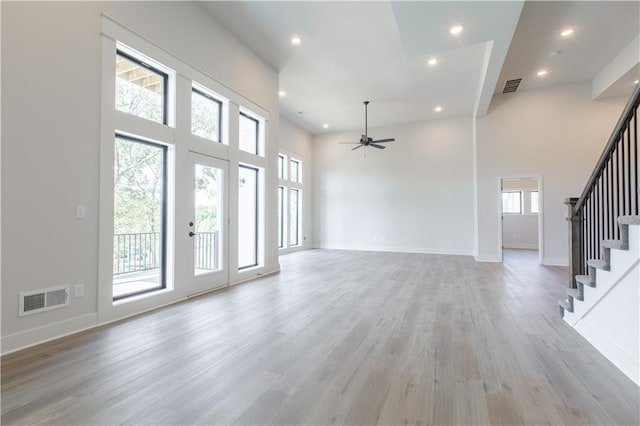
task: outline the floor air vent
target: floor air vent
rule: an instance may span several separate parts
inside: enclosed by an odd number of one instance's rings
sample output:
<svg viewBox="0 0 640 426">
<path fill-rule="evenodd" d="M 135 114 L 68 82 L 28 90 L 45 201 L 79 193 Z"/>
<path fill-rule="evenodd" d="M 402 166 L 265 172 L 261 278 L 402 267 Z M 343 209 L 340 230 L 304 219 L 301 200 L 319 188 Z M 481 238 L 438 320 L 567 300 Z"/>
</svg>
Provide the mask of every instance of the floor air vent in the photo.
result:
<svg viewBox="0 0 640 426">
<path fill-rule="evenodd" d="M 517 79 L 507 80 L 506 82 L 502 93 L 511 93 L 517 91 L 518 88 L 522 80 L 522 78 Z"/>
<path fill-rule="evenodd" d="M 60 286 L 50 288 L 26 292 L 20 292 L 19 315 L 22 316 L 45 311 L 69 305 L 69 286 Z"/>
</svg>

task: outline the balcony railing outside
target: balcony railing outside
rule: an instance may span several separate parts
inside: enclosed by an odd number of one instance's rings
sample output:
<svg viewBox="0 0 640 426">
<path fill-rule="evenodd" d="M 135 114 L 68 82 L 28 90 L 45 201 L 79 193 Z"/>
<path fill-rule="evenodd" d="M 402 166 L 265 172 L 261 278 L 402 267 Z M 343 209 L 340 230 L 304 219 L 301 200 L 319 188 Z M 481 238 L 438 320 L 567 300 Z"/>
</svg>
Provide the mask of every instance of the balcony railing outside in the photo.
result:
<svg viewBox="0 0 640 426">
<path fill-rule="evenodd" d="M 160 246 L 161 236 L 159 232 L 144 233 L 114 234 L 114 245 L 113 276 L 156 269 L 160 268 Z M 201 232 L 194 235 L 194 266 L 196 270 L 210 271 L 219 269 L 219 255 L 218 232 Z"/>
<path fill-rule="evenodd" d="M 219 269 L 219 255 L 218 232 L 199 232 L 194 235 L 194 268 L 197 270 L 210 271 Z"/>
<path fill-rule="evenodd" d="M 159 268 L 160 264 L 160 232 L 153 233 L 142 233 L 114 234 L 114 253 L 113 274 L 117 275 L 135 272 L 151 270 Z"/>
</svg>

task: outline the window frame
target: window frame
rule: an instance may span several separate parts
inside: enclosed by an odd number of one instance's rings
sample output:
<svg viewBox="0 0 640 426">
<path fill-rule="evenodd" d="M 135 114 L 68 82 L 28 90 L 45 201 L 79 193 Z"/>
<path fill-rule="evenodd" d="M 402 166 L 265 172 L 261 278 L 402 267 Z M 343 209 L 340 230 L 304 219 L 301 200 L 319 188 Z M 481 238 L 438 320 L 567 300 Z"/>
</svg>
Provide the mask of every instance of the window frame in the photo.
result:
<svg viewBox="0 0 640 426">
<path fill-rule="evenodd" d="M 294 219 L 295 219 L 295 242 L 292 241 L 292 234 L 293 233 L 289 232 L 289 236 L 288 247 L 298 247 L 301 245 L 300 236 L 300 215 L 301 211 L 300 206 L 301 194 L 301 190 L 298 188 L 289 188 L 288 195 L 289 195 L 288 199 L 289 215 L 290 220 L 289 227 L 289 231 L 291 231 L 291 226 Z M 296 195 L 296 206 L 295 215 L 291 215 L 291 199 L 294 192 Z"/>
<path fill-rule="evenodd" d="M 193 97 L 191 103 L 191 129 L 190 129 L 193 136 L 201 137 L 212 142 L 217 143 L 223 144 L 223 109 L 224 105 L 223 101 L 201 89 L 192 84 L 192 96 L 194 92 L 195 93 L 208 99 L 214 102 L 218 105 L 218 140 L 216 141 L 193 133 Z"/>
<path fill-rule="evenodd" d="M 286 206 L 285 199 L 286 194 L 285 187 L 281 185 L 278 185 L 278 189 L 279 203 L 278 207 L 279 211 L 278 220 L 279 227 L 278 232 L 278 249 L 282 249 L 285 248 L 285 204 Z"/>
<path fill-rule="evenodd" d="M 238 271 L 256 267 L 260 265 L 259 256 L 260 230 L 259 225 L 260 207 L 259 203 L 260 199 L 260 190 L 259 188 L 260 184 L 259 177 L 260 170 L 259 168 L 248 164 L 240 163 L 237 168 L 243 168 L 251 170 L 255 173 L 255 220 L 254 253 L 255 263 L 241 266 L 238 261 Z M 238 234 L 238 249 L 240 246 L 240 239 Z M 239 202 L 238 204 L 238 214 L 240 213 Z M 238 230 L 240 226 L 240 223 L 238 219 Z"/>
<path fill-rule="evenodd" d="M 116 57 L 121 56 L 126 59 L 137 64 L 142 67 L 149 70 L 162 77 L 163 85 L 162 95 L 163 97 L 162 108 L 163 108 L 161 124 L 168 126 L 169 106 L 168 102 L 169 86 L 169 74 L 147 63 L 142 59 L 126 52 L 117 46 L 116 51 Z M 116 110 L 135 117 L 153 122 L 157 122 L 156 121 L 142 117 L 120 110 L 116 108 Z M 117 93 L 117 91 L 114 95 L 114 100 Z M 116 79 L 118 78 L 116 74 Z"/>
<path fill-rule="evenodd" d="M 504 205 L 502 205 L 502 214 L 513 215 L 522 215 L 523 213 L 523 191 L 519 190 L 503 190 L 501 193 L 502 198 L 505 194 L 515 193 L 519 194 L 519 210 L 516 212 L 506 212 L 504 209 Z"/>
<path fill-rule="evenodd" d="M 289 157 L 289 175 L 290 179 L 289 180 L 296 183 L 302 184 L 302 169 L 301 171 L 302 162 L 299 160 L 295 158 Z M 291 167 L 294 163 L 296 166 L 296 180 L 291 179 Z"/>
<path fill-rule="evenodd" d="M 287 163 L 287 156 L 279 152 L 278 157 L 278 176 L 279 180 L 286 180 L 287 175 L 286 170 L 285 164 Z"/>
<path fill-rule="evenodd" d="M 530 203 L 529 209 L 531 214 L 539 214 L 539 191 L 537 190 L 531 190 L 533 191 L 529 191 L 530 197 L 529 203 Z M 533 196 L 534 192 L 536 195 L 536 204 L 535 206 L 536 208 L 534 212 L 533 205 Z"/>
<path fill-rule="evenodd" d="M 132 293 L 125 294 L 117 297 L 112 296 L 112 303 L 125 300 L 136 296 L 167 289 L 167 261 L 168 249 L 167 245 L 168 239 L 168 189 L 169 185 L 168 178 L 168 146 L 163 144 L 149 141 L 142 138 L 133 136 L 116 131 L 114 137 L 114 150 L 115 148 L 115 139 L 123 139 L 132 142 L 151 146 L 162 150 L 163 183 L 162 194 L 162 222 L 161 239 L 160 286 Z M 114 189 L 114 199 L 115 197 L 115 187 Z M 115 166 L 115 157 L 113 164 Z M 113 286 L 113 277 L 111 285 Z"/>
<path fill-rule="evenodd" d="M 239 113 L 239 117 L 244 117 L 254 122 L 256 126 L 255 137 L 255 151 L 246 151 L 240 148 L 240 141 L 238 137 L 238 147 L 239 151 L 247 152 L 254 155 L 258 155 L 258 156 L 262 155 L 260 151 L 260 120 L 250 114 L 240 110 Z"/>
</svg>

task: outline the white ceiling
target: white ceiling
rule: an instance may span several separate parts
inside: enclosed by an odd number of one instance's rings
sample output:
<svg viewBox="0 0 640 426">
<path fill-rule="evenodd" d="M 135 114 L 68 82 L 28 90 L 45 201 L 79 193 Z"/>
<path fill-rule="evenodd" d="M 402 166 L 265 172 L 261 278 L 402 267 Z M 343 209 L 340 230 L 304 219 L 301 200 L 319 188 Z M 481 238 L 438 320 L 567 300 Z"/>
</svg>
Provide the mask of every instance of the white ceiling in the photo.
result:
<svg viewBox="0 0 640 426">
<path fill-rule="evenodd" d="M 526 2 L 517 1 L 497 2 L 468 1 L 464 2 L 332 2 L 217 1 L 200 3 L 204 10 L 229 30 L 280 73 L 280 89 L 288 93 L 281 101 L 281 114 L 314 134 L 326 132 L 359 129 L 364 125 L 362 101 L 369 100 L 369 126 L 374 127 L 407 122 L 486 111 L 493 93 L 500 92 L 507 78 L 525 77 L 523 89 L 590 79 L 638 34 L 638 2 Z M 571 40 L 558 40 L 557 32 L 568 24 L 579 29 Z M 528 78 L 542 64 L 550 69 L 549 79 L 532 81 Z M 448 28 L 455 23 L 462 23 L 466 30 L 459 36 L 449 35 Z M 548 52 L 562 48 L 564 52 L 552 63 L 548 63 Z M 289 39 L 295 34 L 302 38 L 302 45 L 292 46 Z M 426 62 L 433 55 L 440 60 L 436 67 L 429 67 Z M 441 113 L 433 112 L 436 105 L 444 107 Z M 322 123 L 329 123 L 330 129 L 322 129 Z"/>
<path fill-rule="evenodd" d="M 523 10 L 496 88 L 494 93 L 501 93 L 507 79 L 524 78 L 518 91 L 583 81 L 590 81 L 623 49 L 637 36 L 640 30 L 640 2 L 581 2 L 568 1 L 556 2 L 534 2 L 525 2 Z M 631 95 L 634 78 L 618 82 L 622 89 L 628 88 L 617 95 Z M 570 37 L 561 37 L 560 30 L 570 27 L 576 30 Z M 542 78 L 537 76 L 536 72 L 543 68 L 548 70 L 548 74 Z M 550 53 L 558 51 L 563 52 L 555 56 Z"/>
</svg>

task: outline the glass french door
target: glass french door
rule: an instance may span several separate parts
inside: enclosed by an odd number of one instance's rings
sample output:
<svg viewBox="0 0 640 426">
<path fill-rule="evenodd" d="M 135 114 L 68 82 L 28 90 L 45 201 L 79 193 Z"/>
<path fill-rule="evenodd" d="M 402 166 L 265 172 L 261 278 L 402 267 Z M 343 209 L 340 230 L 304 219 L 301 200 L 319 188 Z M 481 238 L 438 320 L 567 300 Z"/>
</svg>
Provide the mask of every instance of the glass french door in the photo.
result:
<svg viewBox="0 0 640 426">
<path fill-rule="evenodd" d="M 190 153 L 190 199 L 188 211 L 187 225 L 184 229 L 190 241 L 184 257 L 188 266 L 186 278 L 191 281 L 190 288 L 194 291 L 202 291 L 223 286 L 228 284 L 228 162 L 201 154 Z"/>
</svg>

